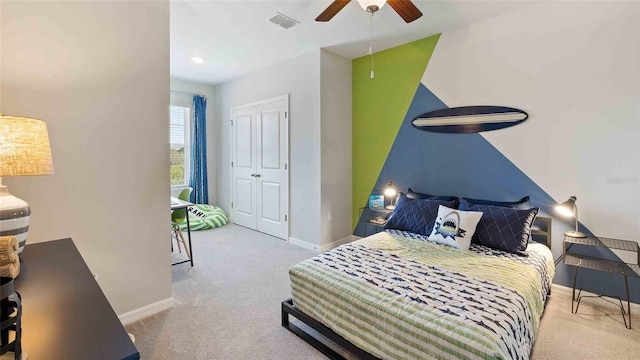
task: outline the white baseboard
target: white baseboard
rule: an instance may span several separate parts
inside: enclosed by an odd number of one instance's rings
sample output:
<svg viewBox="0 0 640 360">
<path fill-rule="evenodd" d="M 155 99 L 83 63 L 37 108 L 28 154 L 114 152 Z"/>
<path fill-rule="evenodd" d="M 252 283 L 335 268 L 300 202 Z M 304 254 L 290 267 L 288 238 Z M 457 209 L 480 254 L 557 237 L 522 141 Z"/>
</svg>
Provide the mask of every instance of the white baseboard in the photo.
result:
<svg viewBox="0 0 640 360">
<path fill-rule="evenodd" d="M 358 238 L 352 235 L 351 235 L 341 239 L 337 240 L 327 244 L 320 246 L 320 251 L 323 252 L 331 249 L 346 243 L 353 241 L 357 239 Z"/>
<path fill-rule="evenodd" d="M 313 250 L 320 252 L 326 251 L 338 246 L 357 239 L 357 237 L 351 235 L 346 237 L 321 246 L 319 245 L 310 243 L 296 238 L 291 237 L 290 236 L 288 240 L 291 244 L 308 249 Z"/>
<path fill-rule="evenodd" d="M 304 248 L 312 250 L 319 251 L 320 249 L 319 245 L 313 244 L 296 238 L 290 237 L 289 236 L 288 240 L 291 244 Z"/>
<path fill-rule="evenodd" d="M 559 296 L 567 299 L 570 301 L 572 297 L 572 288 L 556 284 L 551 284 L 551 292 L 552 296 Z M 598 302 L 598 306 L 602 305 L 602 307 L 609 308 L 619 311 L 617 304 L 617 299 L 613 298 L 605 297 L 613 302 L 605 301 Z M 630 303 L 631 312 L 635 318 L 636 314 L 640 314 L 640 304 L 634 303 Z M 581 295 L 594 296 L 598 294 L 596 294 L 585 291 L 582 291 Z M 624 307 L 626 311 L 627 305 L 626 301 L 623 301 Z"/>
<path fill-rule="evenodd" d="M 125 313 L 118 316 L 120 320 L 123 325 L 127 325 L 134 322 L 168 309 L 174 306 L 174 301 L 173 297 L 171 297 L 142 307 Z"/>
</svg>

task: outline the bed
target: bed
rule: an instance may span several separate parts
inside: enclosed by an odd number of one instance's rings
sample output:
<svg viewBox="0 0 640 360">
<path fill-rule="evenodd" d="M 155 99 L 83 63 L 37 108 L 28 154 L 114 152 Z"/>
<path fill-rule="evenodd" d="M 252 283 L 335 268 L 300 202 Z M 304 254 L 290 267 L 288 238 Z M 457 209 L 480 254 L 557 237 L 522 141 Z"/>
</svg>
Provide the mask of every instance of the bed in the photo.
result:
<svg viewBox="0 0 640 360">
<path fill-rule="evenodd" d="M 463 251 L 429 241 L 427 236 L 406 231 L 388 230 L 325 252 L 289 268 L 293 298 L 282 302 L 282 324 L 331 358 L 342 359 L 342 355 L 290 321 L 289 316 L 293 316 L 361 359 L 529 359 L 555 270 L 552 255 L 548 247 L 539 243 L 529 243 L 524 254 L 515 254 L 476 244 Z"/>
</svg>

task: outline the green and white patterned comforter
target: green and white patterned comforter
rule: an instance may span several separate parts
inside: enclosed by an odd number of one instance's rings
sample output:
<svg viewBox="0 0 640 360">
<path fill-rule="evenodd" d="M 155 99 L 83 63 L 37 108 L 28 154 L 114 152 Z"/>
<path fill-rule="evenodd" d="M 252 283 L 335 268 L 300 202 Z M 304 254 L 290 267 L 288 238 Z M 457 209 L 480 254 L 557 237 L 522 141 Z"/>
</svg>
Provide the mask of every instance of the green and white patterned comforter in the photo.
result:
<svg viewBox="0 0 640 360">
<path fill-rule="evenodd" d="M 358 347 L 382 359 L 528 359 L 536 336 L 548 289 L 555 270 L 551 252 L 542 244 L 530 244 L 527 250 L 528 258 L 473 245 L 469 251 L 462 251 L 425 241 L 423 237 L 408 233 L 392 231 L 380 233 L 352 243 L 346 244 L 290 267 L 293 304 L 303 312 L 321 322 Z"/>
</svg>

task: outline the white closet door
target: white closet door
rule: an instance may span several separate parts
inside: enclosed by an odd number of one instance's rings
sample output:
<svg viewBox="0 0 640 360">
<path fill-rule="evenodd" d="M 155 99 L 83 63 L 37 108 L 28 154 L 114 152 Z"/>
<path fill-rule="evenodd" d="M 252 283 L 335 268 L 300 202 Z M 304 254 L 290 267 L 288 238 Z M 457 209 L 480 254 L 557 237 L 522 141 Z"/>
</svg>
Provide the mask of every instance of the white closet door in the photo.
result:
<svg viewBox="0 0 640 360">
<path fill-rule="evenodd" d="M 232 218 L 234 223 L 254 229 L 256 229 L 257 220 L 256 211 L 257 188 L 256 187 L 256 124 L 255 107 L 251 106 L 250 107 L 233 110 L 231 114 L 232 118 L 232 183 Z"/>
<path fill-rule="evenodd" d="M 257 126 L 256 131 L 257 139 L 256 146 L 257 154 L 256 158 L 257 188 L 257 230 L 286 240 L 288 227 L 286 218 L 288 205 L 287 143 L 288 121 L 287 117 L 288 105 L 286 99 L 258 106 L 256 113 Z"/>
<path fill-rule="evenodd" d="M 237 224 L 284 239 L 288 239 L 288 95 L 277 98 L 235 108 L 231 110 L 232 176 L 232 221 Z"/>
</svg>

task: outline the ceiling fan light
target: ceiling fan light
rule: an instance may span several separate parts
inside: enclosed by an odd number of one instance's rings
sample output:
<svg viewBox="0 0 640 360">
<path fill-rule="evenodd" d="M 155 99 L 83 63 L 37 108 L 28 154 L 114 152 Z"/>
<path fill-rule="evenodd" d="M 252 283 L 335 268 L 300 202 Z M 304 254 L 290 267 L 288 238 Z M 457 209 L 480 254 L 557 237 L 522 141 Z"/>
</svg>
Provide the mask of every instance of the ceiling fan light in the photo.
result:
<svg viewBox="0 0 640 360">
<path fill-rule="evenodd" d="M 386 3 L 386 0 L 356 0 L 365 11 L 370 6 L 377 6 L 378 10 L 382 8 Z"/>
</svg>

